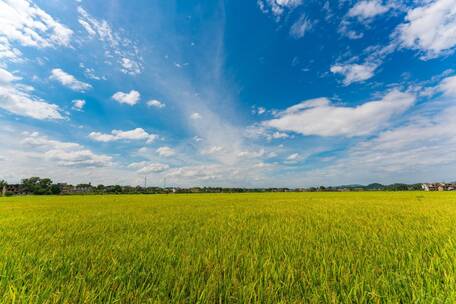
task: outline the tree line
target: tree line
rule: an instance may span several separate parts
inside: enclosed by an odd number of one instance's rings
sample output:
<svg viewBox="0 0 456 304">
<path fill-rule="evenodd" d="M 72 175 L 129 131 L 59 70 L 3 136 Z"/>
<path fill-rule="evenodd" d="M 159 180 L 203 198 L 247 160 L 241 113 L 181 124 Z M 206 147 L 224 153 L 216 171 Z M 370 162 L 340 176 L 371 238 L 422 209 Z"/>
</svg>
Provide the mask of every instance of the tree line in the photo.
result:
<svg viewBox="0 0 456 304">
<path fill-rule="evenodd" d="M 404 184 L 398 183 L 387 185 L 376 183 L 370 184 L 366 186 L 362 185 L 349 185 L 325 187 L 325 186 L 301 188 L 253 188 L 231 187 L 192 187 L 188 188 L 170 187 L 150 187 L 132 186 L 110 185 L 93 185 L 90 183 L 73 185 L 65 183 L 55 183 L 49 178 L 31 177 L 22 180 L 20 184 L 12 185 L 9 188 L 6 181 L 0 179 L 0 190 L 1 194 L 6 196 L 31 194 L 36 195 L 60 195 L 83 194 L 155 194 L 178 193 L 237 193 L 254 192 L 258 193 L 265 192 L 326 192 L 359 191 L 411 191 L 422 190 L 421 184 Z"/>
</svg>

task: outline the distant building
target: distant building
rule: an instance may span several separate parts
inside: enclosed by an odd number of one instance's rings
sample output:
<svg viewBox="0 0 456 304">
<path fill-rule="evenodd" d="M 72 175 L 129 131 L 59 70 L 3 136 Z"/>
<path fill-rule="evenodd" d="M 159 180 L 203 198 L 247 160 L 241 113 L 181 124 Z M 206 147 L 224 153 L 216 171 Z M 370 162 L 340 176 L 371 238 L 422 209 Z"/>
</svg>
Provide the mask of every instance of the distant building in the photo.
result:
<svg viewBox="0 0 456 304">
<path fill-rule="evenodd" d="M 9 184 L 5 186 L 4 186 L 2 190 L 2 195 L 22 195 L 27 194 L 27 192 L 24 187 L 20 184 Z"/>
<path fill-rule="evenodd" d="M 423 184 L 422 185 L 422 189 L 425 191 L 455 191 L 456 189 L 456 183 L 425 183 Z"/>
<path fill-rule="evenodd" d="M 58 186 L 60 189 L 60 194 L 66 195 L 71 194 L 73 194 L 74 186 L 66 183 L 59 183 Z"/>
</svg>

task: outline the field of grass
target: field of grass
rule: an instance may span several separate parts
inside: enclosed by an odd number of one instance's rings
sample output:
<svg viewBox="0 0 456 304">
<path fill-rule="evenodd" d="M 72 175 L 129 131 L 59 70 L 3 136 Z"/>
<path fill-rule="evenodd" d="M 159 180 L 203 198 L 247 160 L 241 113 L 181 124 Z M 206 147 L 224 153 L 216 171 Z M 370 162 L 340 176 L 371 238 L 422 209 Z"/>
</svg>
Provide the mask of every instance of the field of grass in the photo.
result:
<svg viewBox="0 0 456 304">
<path fill-rule="evenodd" d="M 456 303 L 456 193 L 426 193 L 420 192 L 370 193 L 311 193 L 235 194 L 37 197 L 0 198 L 0 303 L 300 303 L 378 303 L 382 302 L 423 303 Z"/>
</svg>

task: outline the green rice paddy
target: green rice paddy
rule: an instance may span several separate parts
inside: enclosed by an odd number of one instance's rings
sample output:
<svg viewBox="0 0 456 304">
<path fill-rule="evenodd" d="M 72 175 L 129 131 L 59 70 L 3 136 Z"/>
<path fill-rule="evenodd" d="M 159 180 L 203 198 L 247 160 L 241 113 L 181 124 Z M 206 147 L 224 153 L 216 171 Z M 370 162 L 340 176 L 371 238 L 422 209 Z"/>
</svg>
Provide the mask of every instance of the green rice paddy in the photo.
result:
<svg viewBox="0 0 456 304">
<path fill-rule="evenodd" d="M 28 197 L 0 198 L 0 303 L 452 303 L 456 302 L 456 193 L 390 192 L 365 192 L 361 193 L 310 193 L 92 196 Z"/>
</svg>

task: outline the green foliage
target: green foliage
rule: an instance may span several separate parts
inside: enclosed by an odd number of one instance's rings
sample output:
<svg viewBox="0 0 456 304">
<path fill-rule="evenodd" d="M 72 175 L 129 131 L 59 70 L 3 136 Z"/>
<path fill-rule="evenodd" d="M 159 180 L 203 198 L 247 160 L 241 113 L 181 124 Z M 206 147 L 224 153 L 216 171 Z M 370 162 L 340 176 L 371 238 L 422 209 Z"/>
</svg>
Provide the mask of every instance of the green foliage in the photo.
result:
<svg viewBox="0 0 456 304">
<path fill-rule="evenodd" d="M 1 198 L 0 203 L 0 303 L 452 303 L 456 300 L 456 193 L 402 192 L 356 192 L 338 193 L 317 192 L 307 193 L 153 195 L 29 197 Z"/>
<path fill-rule="evenodd" d="M 22 185 L 27 193 L 31 193 L 37 195 L 41 195 L 50 194 L 52 193 L 51 188 L 52 184 L 52 180 L 48 178 L 32 177 L 31 178 L 25 179 L 22 180 Z"/>
<path fill-rule="evenodd" d="M 50 187 L 50 194 L 57 195 L 61 193 L 61 191 L 62 191 L 60 186 L 56 184 L 52 184 Z"/>
</svg>

